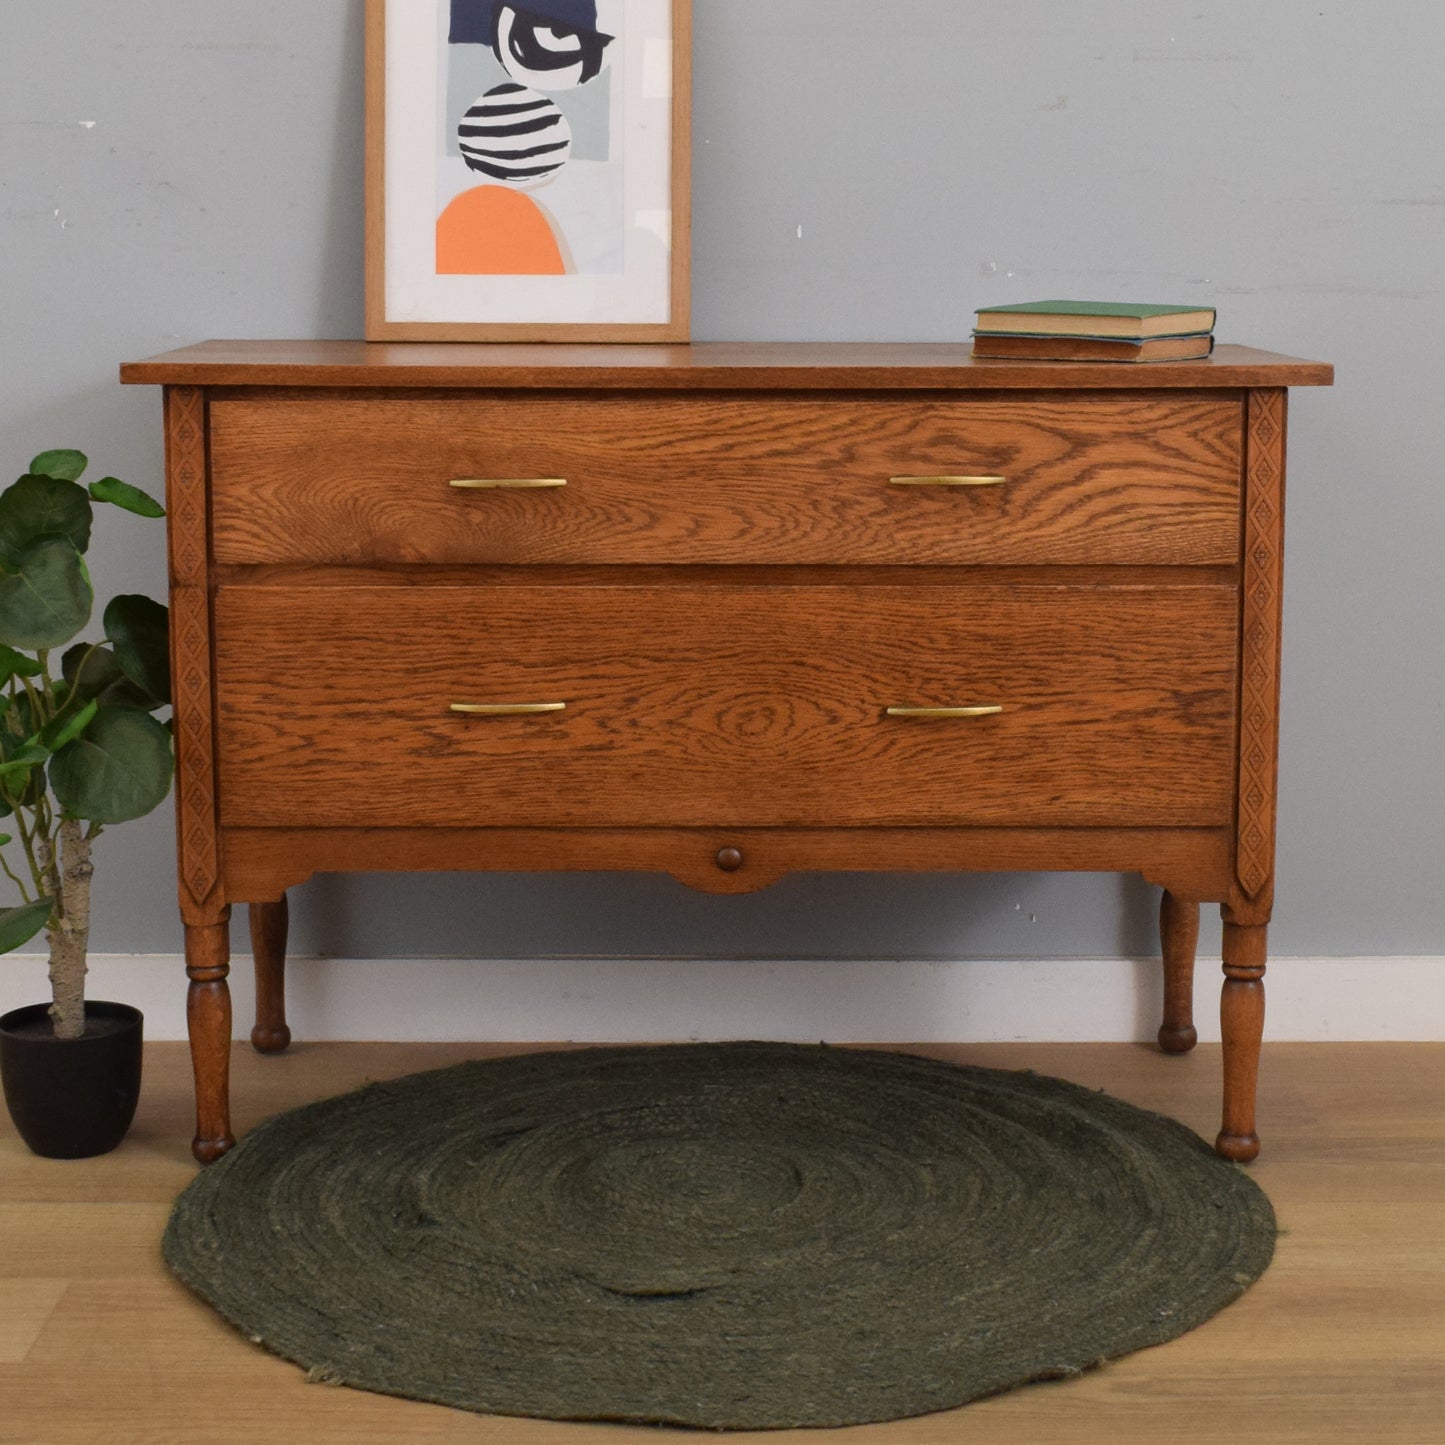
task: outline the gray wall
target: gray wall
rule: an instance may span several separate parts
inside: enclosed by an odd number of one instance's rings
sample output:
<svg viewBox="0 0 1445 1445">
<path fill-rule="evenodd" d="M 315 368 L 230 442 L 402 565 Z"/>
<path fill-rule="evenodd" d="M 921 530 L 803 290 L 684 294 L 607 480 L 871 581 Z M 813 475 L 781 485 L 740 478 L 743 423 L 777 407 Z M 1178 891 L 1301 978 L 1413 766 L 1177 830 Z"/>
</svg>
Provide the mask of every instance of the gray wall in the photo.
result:
<svg viewBox="0 0 1445 1445">
<path fill-rule="evenodd" d="M 1276 953 L 1300 955 L 1445 953 L 1445 621 L 1442 355 L 1445 248 L 1445 14 L 1434 0 L 1022 0 L 696 0 L 694 332 L 699 339 L 961 339 L 978 305 L 1052 295 L 1218 302 L 1220 337 L 1337 362 L 1336 388 L 1294 393 Z M 0 0 L 0 437 L 11 476 L 41 447 L 80 445 L 107 470 L 154 488 L 162 475 L 157 393 L 116 385 L 117 363 L 210 336 L 345 337 L 361 333 L 362 5 L 359 0 L 45 0 Z M 301 950 L 344 955 L 566 953 L 957 957 L 1149 953 L 1153 893 L 1137 881 L 1094 877 L 797 877 L 750 899 L 711 900 L 658 877 L 317 879 L 297 896 L 295 938 Z M 111 833 L 101 842 L 94 945 L 101 951 L 177 950 L 168 813 Z M 164 577 L 160 529 L 113 516 L 91 559 L 103 590 L 156 590 Z"/>
</svg>

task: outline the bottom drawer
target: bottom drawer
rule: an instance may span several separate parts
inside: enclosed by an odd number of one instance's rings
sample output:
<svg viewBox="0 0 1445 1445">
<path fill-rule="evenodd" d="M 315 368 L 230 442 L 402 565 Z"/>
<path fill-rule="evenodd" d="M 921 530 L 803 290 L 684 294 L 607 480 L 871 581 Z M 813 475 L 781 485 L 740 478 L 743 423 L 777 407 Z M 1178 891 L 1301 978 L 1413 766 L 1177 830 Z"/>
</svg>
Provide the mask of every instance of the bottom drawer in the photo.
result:
<svg viewBox="0 0 1445 1445">
<path fill-rule="evenodd" d="M 215 597 L 220 820 L 230 826 L 594 826 L 1225 826 L 1232 818 L 1237 604 L 1229 585 L 783 584 L 602 583 L 578 585 L 228 586 Z M 566 709 L 520 716 L 456 713 L 452 705 L 563 704 Z M 964 717 L 889 716 L 890 707 L 1000 707 L 1000 712 Z"/>
</svg>

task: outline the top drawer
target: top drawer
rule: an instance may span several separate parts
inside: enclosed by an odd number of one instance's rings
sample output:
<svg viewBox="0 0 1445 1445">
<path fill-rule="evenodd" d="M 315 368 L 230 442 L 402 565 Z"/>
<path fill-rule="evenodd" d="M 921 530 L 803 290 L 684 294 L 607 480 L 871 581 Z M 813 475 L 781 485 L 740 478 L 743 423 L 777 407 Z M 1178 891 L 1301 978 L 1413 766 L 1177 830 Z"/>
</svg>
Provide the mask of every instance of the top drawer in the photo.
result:
<svg viewBox="0 0 1445 1445">
<path fill-rule="evenodd" d="M 487 394 L 453 398 L 269 396 L 214 401 L 210 413 L 214 550 L 222 563 L 1169 564 L 1234 564 L 1238 553 L 1242 406 L 1235 392 L 1025 394 L 983 398 L 933 394 Z M 565 480 L 565 487 L 461 489 L 453 481 Z M 897 478 L 1003 477 L 984 485 L 897 484 Z"/>
</svg>

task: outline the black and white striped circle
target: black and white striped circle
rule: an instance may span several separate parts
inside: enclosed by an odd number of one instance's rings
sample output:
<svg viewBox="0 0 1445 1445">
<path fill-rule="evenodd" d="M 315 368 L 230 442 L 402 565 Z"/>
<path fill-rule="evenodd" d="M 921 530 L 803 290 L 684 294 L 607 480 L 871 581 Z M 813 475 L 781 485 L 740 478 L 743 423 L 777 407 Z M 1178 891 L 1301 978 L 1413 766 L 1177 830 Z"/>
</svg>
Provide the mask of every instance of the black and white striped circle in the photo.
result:
<svg viewBox="0 0 1445 1445">
<path fill-rule="evenodd" d="M 532 185 L 551 176 L 567 162 L 573 140 L 568 122 L 554 102 L 546 96 L 515 83 L 505 83 L 487 92 L 468 109 L 457 128 L 461 155 L 472 170 L 501 183 L 518 186 Z"/>
</svg>

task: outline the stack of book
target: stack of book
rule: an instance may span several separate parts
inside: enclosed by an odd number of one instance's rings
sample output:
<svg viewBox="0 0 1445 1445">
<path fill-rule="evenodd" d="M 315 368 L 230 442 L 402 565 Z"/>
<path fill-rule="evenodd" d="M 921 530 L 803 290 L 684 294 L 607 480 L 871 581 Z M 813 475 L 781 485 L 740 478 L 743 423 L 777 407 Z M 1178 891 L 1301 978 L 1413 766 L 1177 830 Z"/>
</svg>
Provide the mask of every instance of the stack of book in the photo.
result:
<svg viewBox="0 0 1445 1445">
<path fill-rule="evenodd" d="M 1142 362 L 1207 358 L 1213 347 L 1214 309 L 1192 306 L 1051 300 L 989 308 L 978 312 L 973 345 L 974 357 L 993 358 Z"/>
</svg>

